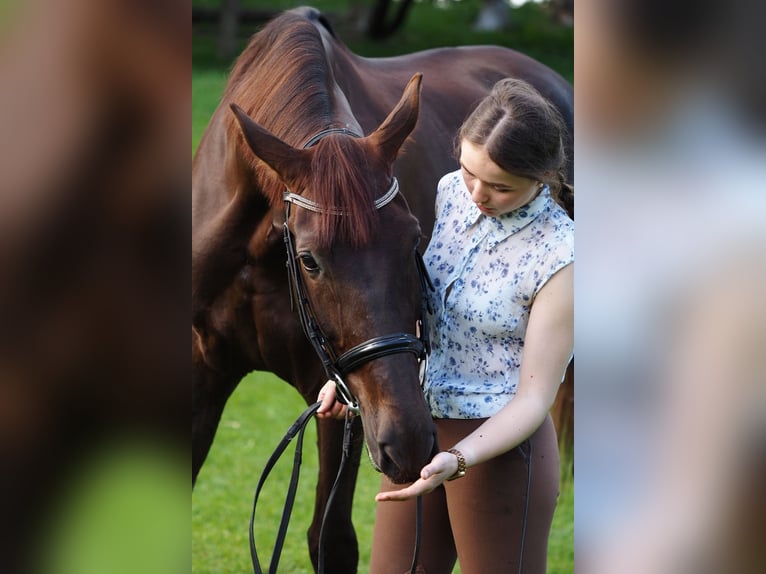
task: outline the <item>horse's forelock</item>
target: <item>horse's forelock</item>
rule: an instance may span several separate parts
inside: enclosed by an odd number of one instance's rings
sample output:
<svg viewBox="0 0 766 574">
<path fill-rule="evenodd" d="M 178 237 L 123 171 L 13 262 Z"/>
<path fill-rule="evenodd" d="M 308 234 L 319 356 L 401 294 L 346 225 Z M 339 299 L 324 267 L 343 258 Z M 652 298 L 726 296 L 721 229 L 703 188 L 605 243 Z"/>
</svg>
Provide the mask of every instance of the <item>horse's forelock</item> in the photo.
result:
<svg viewBox="0 0 766 574">
<path fill-rule="evenodd" d="M 309 192 L 313 201 L 324 207 L 339 209 L 344 213 L 339 216 L 328 212 L 320 214 L 318 226 L 318 243 L 327 248 L 337 240 L 356 246 L 362 246 L 368 243 L 377 230 L 379 218 L 375 205 L 376 191 L 379 185 L 371 179 L 370 159 L 362 146 L 350 136 L 334 136 L 328 136 L 317 146 L 312 163 L 312 173 Z"/>
</svg>

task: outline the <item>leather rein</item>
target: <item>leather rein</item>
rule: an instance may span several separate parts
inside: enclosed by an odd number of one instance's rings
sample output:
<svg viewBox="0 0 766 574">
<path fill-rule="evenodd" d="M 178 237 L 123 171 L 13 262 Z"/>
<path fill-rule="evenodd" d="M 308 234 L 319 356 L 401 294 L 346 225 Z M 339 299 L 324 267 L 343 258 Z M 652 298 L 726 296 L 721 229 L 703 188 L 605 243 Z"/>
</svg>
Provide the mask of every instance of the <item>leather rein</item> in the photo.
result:
<svg viewBox="0 0 766 574">
<path fill-rule="evenodd" d="M 326 522 L 351 450 L 352 438 L 353 416 L 360 414 L 359 404 L 345 381 L 346 375 L 372 360 L 399 353 L 413 353 L 418 360 L 421 385 L 424 379 L 430 347 L 427 317 L 430 310 L 428 291 L 434 289 L 420 253 L 415 249 L 415 262 L 420 281 L 421 293 L 421 316 L 418 323 L 419 336 L 408 333 L 395 333 L 372 338 L 338 355 L 320 327 L 305 287 L 292 234 L 288 226 L 291 204 L 318 213 L 330 213 L 343 217 L 343 211 L 333 207 L 322 206 L 297 194 L 285 190 L 283 197 L 285 204 L 284 240 L 287 256 L 287 265 L 292 307 L 297 309 L 303 331 L 323 365 L 327 379 L 335 382 L 338 399 L 347 406 L 344 428 L 342 457 L 336 477 L 327 500 L 320 530 L 317 573 L 324 574 L 325 563 L 324 540 Z M 297 490 L 305 428 L 322 403 L 316 402 L 307 408 L 289 429 L 267 462 L 255 491 L 249 529 L 251 557 L 255 574 L 264 574 L 258 558 L 254 538 L 254 526 L 256 506 L 262 488 L 271 470 L 292 439 L 297 436 L 292 472 L 281 520 L 267 574 L 276 574 Z M 419 552 L 423 502 L 417 497 L 416 539 L 411 571 L 415 572 Z M 304 144 L 303 148 L 310 148 L 327 135 L 339 133 L 356 137 L 361 137 L 345 128 L 329 128 L 316 134 Z M 394 177 L 388 192 L 375 201 L 375 209 L 382 209 L 399 194 L 398 180 Z"/>
</svg>

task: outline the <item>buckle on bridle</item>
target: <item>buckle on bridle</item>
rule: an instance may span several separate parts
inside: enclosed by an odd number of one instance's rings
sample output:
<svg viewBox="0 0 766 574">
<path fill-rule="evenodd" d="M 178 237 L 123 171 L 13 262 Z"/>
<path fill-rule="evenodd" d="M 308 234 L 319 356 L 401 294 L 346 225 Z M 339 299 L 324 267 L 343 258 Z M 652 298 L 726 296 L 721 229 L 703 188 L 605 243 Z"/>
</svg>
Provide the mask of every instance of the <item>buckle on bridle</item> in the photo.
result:
<svg viewBox="0 0 766 574">
<path fill-rule="evenodd" d="M 340 374 L 337 371 L 333 370 L 332 374 L 336 387 L 336 391 L 338 399 L 341 403 L 345 404 L 350 412 L 355 415 L 360 415 L 360 409 L 357 401 Z"/>
<path fill-rule="evenodd" d="M 425 379 L 427 371 L 429 354 L 425 352 L 419 360 L 419 382 L 422 389 L 424 387 Z"/>
</svg>

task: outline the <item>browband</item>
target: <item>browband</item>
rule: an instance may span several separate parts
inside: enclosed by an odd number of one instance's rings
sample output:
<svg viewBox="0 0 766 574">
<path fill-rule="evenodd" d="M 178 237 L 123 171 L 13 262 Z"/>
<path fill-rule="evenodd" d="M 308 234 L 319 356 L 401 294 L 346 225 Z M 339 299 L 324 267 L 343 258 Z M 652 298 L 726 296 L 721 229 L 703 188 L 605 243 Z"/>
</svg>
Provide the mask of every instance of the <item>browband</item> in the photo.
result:
<svg viewBox="0 0 766 574">
<path fill-rule="evenodd" d="M 283 193 L 283 200 L 316 213 L 327 213 L 335 215 L 342 215 L 345 213 L 342 208 L 332 207 L 322 207 L 317 203 L 300 195 L 285 190 Z M 374 201 L 376 209 L 380 209 L 392 201 L 399 191 L 399 186 L 397 178 L 393 177 L 390 189 L 382 196 Z"/>
</svg>

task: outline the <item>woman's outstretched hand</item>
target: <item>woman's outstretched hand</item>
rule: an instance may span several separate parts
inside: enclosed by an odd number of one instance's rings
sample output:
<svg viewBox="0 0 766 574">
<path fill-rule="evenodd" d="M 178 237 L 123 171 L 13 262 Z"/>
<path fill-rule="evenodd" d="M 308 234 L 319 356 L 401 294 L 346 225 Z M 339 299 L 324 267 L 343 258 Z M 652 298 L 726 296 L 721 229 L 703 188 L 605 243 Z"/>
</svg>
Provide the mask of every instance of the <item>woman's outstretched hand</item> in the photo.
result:
<svg viewBox="0 0 766 574">
<path fill-rule="evenodd" d="M 322 403 L 317 411 L 316 416 L 319 418 L 330 419 L 328 418 L 341 419 L 346 418 L 347 406 L 337 400 L 335 381 L 327 381 L 320 391 L 317 400 Z"/>
<path fill-rule="evenodd" d="M 431 492 L 446 480 L 455 474 L 458 467 L 458 463 L 455 456 L 447 452 L 439 452 L 421 471 L 419 479 L 407 487 L 399 490 L 393 491 L 381 492 L 376 495 L 376 501 L 380 502 L 385 501 L 403 501 Z"/>
</svg>

